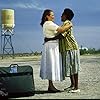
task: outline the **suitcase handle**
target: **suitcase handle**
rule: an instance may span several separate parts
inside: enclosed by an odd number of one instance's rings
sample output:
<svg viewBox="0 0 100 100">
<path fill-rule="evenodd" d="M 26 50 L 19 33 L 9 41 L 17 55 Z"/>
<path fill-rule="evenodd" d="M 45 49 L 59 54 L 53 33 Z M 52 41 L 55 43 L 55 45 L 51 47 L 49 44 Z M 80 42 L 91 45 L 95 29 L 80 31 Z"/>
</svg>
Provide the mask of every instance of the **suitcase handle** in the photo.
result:
<svg viewBox="0 0 100 100">
<path fill-rule="evenodd" d="M 19 67 L 18 66 L 18 64 L 11 64 L 10 67 L 15 66 Z"/>
<path fill-rule="evenodd" d="M 18 64 L 11 64 L 10 67 L 10 73 L 17 73 L 18 71 L 17 72 L 18 68 Z"/>
</svg>

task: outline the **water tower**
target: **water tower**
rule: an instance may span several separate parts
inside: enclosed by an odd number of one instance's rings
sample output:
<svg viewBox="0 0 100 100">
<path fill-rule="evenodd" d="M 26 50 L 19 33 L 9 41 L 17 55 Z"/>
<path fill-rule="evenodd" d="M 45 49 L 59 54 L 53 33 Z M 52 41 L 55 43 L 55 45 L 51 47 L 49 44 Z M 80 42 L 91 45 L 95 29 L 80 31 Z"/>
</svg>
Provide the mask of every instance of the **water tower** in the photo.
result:
<svg viewBox="0 0 100 100">
<path fill-rule="evenodd" d="M 4 55 L 4 54 L 11 55 L 12 55 L 13 59 L 14 57 L 14 49 L 12 43 L 12 36 L 14 35 L 13 30 L 15 25 L 14 20 L 14 10 L 12 9 L 2 9 L 1 12 L 1 45 L 2 59 Z"/>
</svg>

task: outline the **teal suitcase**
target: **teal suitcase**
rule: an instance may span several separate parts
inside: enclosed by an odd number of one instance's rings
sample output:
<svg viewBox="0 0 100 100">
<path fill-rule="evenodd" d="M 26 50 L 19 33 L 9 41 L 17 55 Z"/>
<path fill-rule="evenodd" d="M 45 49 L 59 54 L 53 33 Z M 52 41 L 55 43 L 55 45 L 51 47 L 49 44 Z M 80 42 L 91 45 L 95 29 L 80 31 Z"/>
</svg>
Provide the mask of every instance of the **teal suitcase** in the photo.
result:
<svg viewBox="0 0 100 100">
<path fill-rule="evenodd" d="M 12 64 L 8 67 L 0 67 L 0 78 L 1 76 L 0 82 L 3 83 L 8 93 L 8 97 L 14 97 L 25 96 L 34 95 L 35 93 L 35 87 L 33 73 L 33 69 L 32 67 L 28 65 L 20 66 L 16 64 Z"/>
</svg>

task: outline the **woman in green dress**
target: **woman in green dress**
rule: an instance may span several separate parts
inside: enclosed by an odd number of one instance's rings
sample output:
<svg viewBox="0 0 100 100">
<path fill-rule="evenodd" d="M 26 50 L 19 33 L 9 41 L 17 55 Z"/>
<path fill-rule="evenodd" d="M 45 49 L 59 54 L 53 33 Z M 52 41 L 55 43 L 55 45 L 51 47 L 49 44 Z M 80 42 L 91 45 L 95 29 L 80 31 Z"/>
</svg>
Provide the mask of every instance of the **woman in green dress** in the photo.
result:
<svg viewBox="0 0 100 100">
<path fill-rule="evenodd" d="M 74 36 L 73 33 L 73 27 L 71 27 L 71 28 L 62 34 L 64 38 L 60 39 L 59 43 L 60 47 L 60 51 L 62 55 L 63 60 L 63 64 L 65 76 L 70 76 L 71 83 L 70 87 L 69 87 L 64 90 L 68 90 L 68 92 L 73 92 L 71 93 L 80 92 L 80 89 L 78 87 L 78 75 L 80 64 L 80 56 L 79 49 L 77 41 L 76 41 Z M 67 8 L 66 8 L 62 14 L 61 19 L 63 23 L 63 27 L 64 26 L 67 24 L 72 23 L 71 21 L 74 16 L 74 14 L 72 10 Z"/>
</svg>

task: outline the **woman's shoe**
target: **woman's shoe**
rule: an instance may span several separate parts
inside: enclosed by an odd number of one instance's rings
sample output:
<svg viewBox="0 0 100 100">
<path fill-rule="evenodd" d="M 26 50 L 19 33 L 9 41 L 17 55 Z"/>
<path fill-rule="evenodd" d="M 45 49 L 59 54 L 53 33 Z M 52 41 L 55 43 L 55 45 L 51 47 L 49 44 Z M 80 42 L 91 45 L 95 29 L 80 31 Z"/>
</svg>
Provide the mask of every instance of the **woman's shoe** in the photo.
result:
<svg viewBox="0 0 100 100">
<path fill-rule="evenodd" d="M 80 89 L 76 89 L 68 91 L 70 93 L 79 93 L 80 91 Z"/>
<path fill-rule="evenodd" d="M 51 93 L 62 92 L 60 90 L 56 89 L 52 89 L 48 88 L 48 92 Z"/>
</svg>

